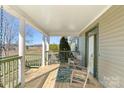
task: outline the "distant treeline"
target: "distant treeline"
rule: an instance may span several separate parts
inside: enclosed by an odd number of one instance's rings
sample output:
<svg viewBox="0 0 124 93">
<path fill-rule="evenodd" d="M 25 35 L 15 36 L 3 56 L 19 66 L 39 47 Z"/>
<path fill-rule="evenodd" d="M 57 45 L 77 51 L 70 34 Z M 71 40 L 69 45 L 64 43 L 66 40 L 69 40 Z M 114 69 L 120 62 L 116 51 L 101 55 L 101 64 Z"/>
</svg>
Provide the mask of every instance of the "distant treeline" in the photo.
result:
<svg viewBox="0 0 124 93">
<path fill-rule="evenodd" d="M 49 46 L 49 50 L 52 51 L 59 51 L 59 45 L 57 44 L 50 44 Z"/>
</svg>

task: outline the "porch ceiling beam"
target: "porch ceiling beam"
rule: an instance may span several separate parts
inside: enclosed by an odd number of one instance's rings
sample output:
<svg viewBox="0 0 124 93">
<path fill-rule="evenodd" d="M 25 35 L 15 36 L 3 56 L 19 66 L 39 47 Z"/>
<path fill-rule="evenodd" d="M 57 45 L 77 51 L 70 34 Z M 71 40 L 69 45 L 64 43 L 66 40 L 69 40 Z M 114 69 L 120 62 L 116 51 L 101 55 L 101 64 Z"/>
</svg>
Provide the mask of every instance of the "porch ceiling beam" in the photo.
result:
<svg viewBox="0 0 124 93">
<path fill-rule="evenodd" d="M 20 19 L 21 18 L 22 18 L 28 23 L 38 30 L 39 31 L 46 35 L 50 35 L 47 33 L 46 33 L 44 29 L 39 25 L 29 16 L 25 13 L 16 7 L 14 6 L 6 5 L 5 4 L 4 9 L 12 15 Z"/>
</svg>

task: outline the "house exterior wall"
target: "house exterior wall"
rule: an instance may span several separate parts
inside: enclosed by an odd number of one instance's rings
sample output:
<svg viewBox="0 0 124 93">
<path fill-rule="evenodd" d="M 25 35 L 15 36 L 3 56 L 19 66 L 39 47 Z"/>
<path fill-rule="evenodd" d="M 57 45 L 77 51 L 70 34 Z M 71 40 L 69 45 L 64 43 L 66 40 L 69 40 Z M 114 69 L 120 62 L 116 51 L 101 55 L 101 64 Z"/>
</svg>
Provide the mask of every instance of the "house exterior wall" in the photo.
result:
<svg viewBox="0 0 124 93">
<path fill-rule="evenodd" d="M 84 67 L 85 63 L 85 36 L 83 35 L 79 37 L 79 49 L 81 57 L 81 63 Z"/>
<path fill-rule="evenodd" d="M 97 24 L 99 24 L 99 49 L 98 66 L 98 79 L 101 84 L 105 87 L 124 87 L 124 53 L 124 6 L 113 6 L 99 18 L 87 28 L 86 28 L 82 34 L 82 35 L 87 31 L 93 27 Z"/>
<path fill-rule="evenodd" d="M 99 72 L 99 79 L 102 84 L 106 87 L 124 87 L 124 83 L 121 82 L 124 82 L 124 50 L 124 6 L 119 6 L 121 7 L 117 7 L 108 12 L 105 16 L 103 16 L 99 22 L 99 50 L 100 52 L 98 68 Z"/>
</svg>

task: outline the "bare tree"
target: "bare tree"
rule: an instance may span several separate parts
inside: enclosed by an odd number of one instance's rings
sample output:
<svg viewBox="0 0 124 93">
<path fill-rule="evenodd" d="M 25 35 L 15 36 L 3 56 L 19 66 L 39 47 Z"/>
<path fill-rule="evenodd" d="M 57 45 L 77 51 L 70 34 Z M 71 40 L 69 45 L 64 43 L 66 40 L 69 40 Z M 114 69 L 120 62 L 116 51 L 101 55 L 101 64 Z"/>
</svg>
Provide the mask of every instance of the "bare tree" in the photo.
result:
<svg viewBox="0 0 124 93">
<path fill-rule="evenodd" d="M 18 31 L 15 31 L 14 27 L 17 27 L 14 25 L 18 24 L 14 21 L 17 20 L 15 18 L 4 11 L 3 14 L 4 12 L 3 17 L 3 22 L 2 20 L 3 24 L 2 22 L 3 26 L 3 31 L 2 35 L 3 33 L 2 37 L 3 35 L 2 40 L 2 45 L 3 55 L 5 56 L 9 56 L 9 51 L 11 50 L 13 42 L 17 40 L 17 35 Z"/>
<path fill-rule="evenodd" d="M 32 32 L 28 30 L 26 32 L 25 30 L 26 42 L 27 43 L 31 43 L 33 40 L 33 32 Z"/>
<path fill-rule="evenodd" d="M 2 18 L 1 23 L 2 21 L 2 31 L 3 29 L 2 34 L 2 46 L 1 44 L 2 50 L 2 55 L 5 56 L 9 56 L 11 53 L 10 54 L 11 50 L 16 46 L 12 46 L 15 45 L 13 44 L 18 45 L 18 29 L 19 25 L 18 27 L 19 22 L 20 21 L 16 18 L 3 10 Z M 31 43 L 33 40 L 33 31 L 32 33 L 30 29 L 27 29 L 29 30 L 25 32 L 26 38 L 26 43 Z M 18 22 L 16 21 L 18 20 Z"/>
</svg>

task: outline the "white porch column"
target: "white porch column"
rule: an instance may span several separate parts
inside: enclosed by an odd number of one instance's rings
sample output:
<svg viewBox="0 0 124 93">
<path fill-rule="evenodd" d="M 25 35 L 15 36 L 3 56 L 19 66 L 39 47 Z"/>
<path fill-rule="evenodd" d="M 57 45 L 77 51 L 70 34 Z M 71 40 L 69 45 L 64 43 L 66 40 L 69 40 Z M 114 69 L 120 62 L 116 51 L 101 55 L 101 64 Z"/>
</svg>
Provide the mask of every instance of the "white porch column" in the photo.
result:
<svg viewBox="0 0 124 93">
<path fill-rule="evenodd" d="M 19 60 L 19 82 L 21 83 L 21 87 L 24 87 L 25 81 L 24 77 L 25 79 L 25 70 L 24 72 L 25 68 L 25 22 L 22 18 L 20 21 L 19 34 L 19 56 L 22 56 L 22 58 L 23 59 Z"/>
<path fill-rule="evenodd" d="M 46 37 L 46 43 L 45 41 L 46 47 L 46 51 L 48 51 L 49 51 L 49 36 Z M 46 52 L 46 56 L 45 54 L 46 58 L 46 62 L 47 60 L 46 65 L 48 65 L 48 52 Z"/>
<path fill-rule="evenodd" d="M 43 34 L 42 41 L 42 67 L 46 66 L 45 65 L 45 38 Z"/>
</svg>

